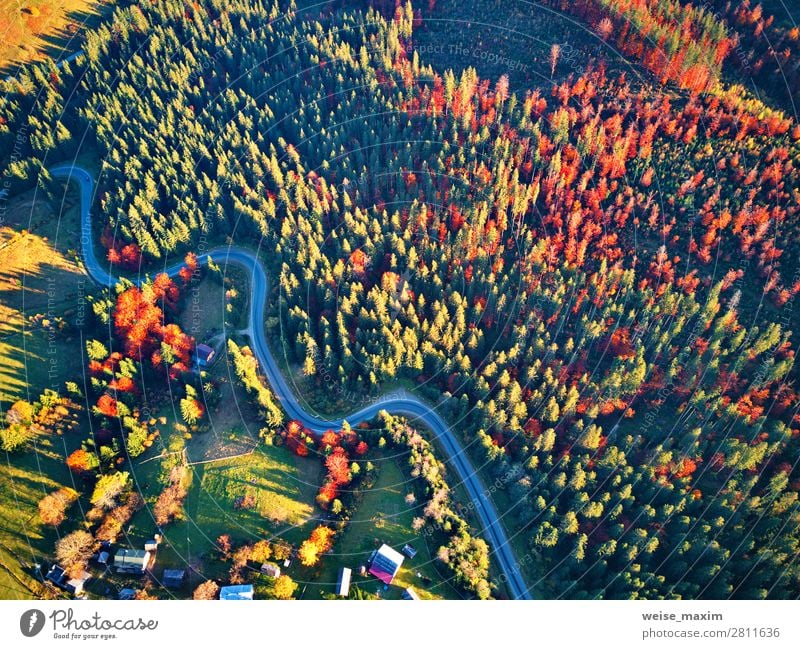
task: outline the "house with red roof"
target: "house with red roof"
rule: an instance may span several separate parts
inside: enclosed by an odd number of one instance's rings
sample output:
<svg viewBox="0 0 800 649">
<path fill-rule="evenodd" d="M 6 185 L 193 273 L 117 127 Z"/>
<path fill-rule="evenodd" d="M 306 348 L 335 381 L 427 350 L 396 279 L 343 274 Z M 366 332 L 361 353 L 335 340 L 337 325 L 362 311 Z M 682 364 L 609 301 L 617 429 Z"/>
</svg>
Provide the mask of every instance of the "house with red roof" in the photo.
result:
<svg viewBox="0 0 800 649">
<path fill-rule="evenodd" d="M 398 572 L 404 560 L 403 555 L 386 544 L 385 543 L 370 555 L 368 572 L 386 584 L 390 584 Z"/>
</svg>

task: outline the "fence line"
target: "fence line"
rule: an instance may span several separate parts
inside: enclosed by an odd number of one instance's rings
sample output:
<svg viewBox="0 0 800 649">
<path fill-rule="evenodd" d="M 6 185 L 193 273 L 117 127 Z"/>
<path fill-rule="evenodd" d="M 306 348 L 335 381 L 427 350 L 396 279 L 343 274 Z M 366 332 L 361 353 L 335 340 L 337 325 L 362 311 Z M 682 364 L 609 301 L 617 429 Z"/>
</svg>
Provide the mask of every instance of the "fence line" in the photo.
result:
<svg viewBox="0 0 800 649">
<path fill-rule="evenodd" d="M 254 453 L 259 443 L 257 443 L 248 451 L 221 457 L 195 461 L 186 463 L 188 466 L 199 465 L 214 462 L 226 460 L 234 459 L 250 455 Z"/>
</svg>

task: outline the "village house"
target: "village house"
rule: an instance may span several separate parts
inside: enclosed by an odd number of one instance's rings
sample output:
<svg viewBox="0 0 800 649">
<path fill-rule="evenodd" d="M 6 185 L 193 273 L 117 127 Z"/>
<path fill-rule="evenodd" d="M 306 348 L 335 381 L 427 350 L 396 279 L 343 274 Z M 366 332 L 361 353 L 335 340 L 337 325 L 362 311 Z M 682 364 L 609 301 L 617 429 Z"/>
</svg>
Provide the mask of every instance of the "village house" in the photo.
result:
<svg viewBox="0 0 800 649">
<path fill-rule="evenodd" d="M 376 577 L 387 585 L 390 584 L 398 572 L 404 560 L 403 555 L 384 543 L 381 547 L 373 552 L 369 560 L 369 573 Z"/>
<path fill-rule="evenodd" d="M 413 589 L 412 587 L 407 587 L 404 591 L 402 598 L 405 600 L 418 600 L 420 599 L 417 593 Z"/>
<path fill-rule="evenodd" d="M 214 349 L 208 345 L 201 343 L 195 346 L 195 358 L 197 366 L 202 369 L 209 367 L 213 361 L 216 353 Z"/>
<path fill-rule="evenodd" d="M 162 576 L 162 583 L 165 587 L 172 588 L 181 588 L 185 582 L 186 576 L 186 570 L 180 569 L 164 569 Z"/>
<path fill-rule="evenodd" d="M 65 571 L 61 566 L 54 564 L 46 574 L 45 579 L 65 591 L 76 596 L 81 596 L 84 592 L 86 583 L 92 576 L 89 572 L 83 571 L 80 577 L 76 578 L 69 578 Z"/>
<path fill-rule="evenodd" d="M 270 562 L 267 562 L 262 564 L 260 569 L 262 573 L 274 578 L 280 577 L 281 573 L 280 567 L 275 564 Z"/>
<path fill-rule="evenodd" d="M 143 574 L 149 566 L 151 555 L 150 551 L 128 548 L 120 548 L 116 553 L 113 560 L 113 566 L 117 573 L 138 574 Z"/>
<path fill-rule="evenodd" d="M 347 567 L 341 567 L 338 574 L 336 589 L 336 594 L 341 597 L 347 597 L 349 594 L 352 570 Z"/>
<path fill-rule="evenodd" d="M 243 584 L 239 585 L 232 585 L 224 586 L 220 589 L 219 596 L 219 600 L 252 600 L 254 595 L 254 589 L 252 584 Z"/>
</svg>

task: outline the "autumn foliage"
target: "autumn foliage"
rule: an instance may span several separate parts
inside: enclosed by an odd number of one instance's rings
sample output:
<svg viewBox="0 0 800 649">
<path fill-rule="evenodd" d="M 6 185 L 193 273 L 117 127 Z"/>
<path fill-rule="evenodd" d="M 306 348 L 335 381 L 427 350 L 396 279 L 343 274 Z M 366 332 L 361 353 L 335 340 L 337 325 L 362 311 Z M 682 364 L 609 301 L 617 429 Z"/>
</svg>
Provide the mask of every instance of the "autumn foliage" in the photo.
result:
<svg viewBox="0 0 800 649">
<path fill-rule="evenodd" d="M 196 587 L 193 593 L 192 599 L 197 600 L 212 600 L 216 599 L 220 589 L 219 585 L 215 582 L 211 580 L 206 580 Z"/>
<path fill-rule="evenodd" d="M 313 530 L 309 538 L 303 542 L 298 552 L 301 563 L 306 566 L 314 566 L 319 560 L 320 555 L 326 552 L 332 548 L 333 544 L 334 531 L 329 527 L 320 525 Z"/>
<path fill-rule="evenodd" d="M 97 540 L 104 541 L 115 542 L 123 532 L 123 530 L 130 521 L 134 514 L 141 509 L 145 504 L 141 495 L 135 491 L 127 494 L 123 503 L 106 512 L 101 523 L 95 532 L 94 536 Z"/>
<path fill-rule="evenodd" d="M 171 376 L 175 376 L 189 368 L 194 342 L 193 338 L 184 333 L 177 324 L 166 324 L 163 308 L 174 311 L 179 295 L 178 287 L 165 273 L 156 276 L 152 284 L 141 288 L 134 286 L 127 289 L 118 296 L 113 314 L 115 330 L 122 341 L 124 353 L 127 357 L 137 360 L 149 359 L 154 367 L 158 368 L 166 365 Z"/>
<path fill-rule="evenodd" d="M 164 526 L 183 515 L 183 505 L 188 493 L 188 484 L 191 476 L 188 470 L 184 467 L 175 467 L 171 473 L 169 483 L 159 496 L 153 509 L 155 521 L 158 526 Z"/>
<path fill-rule="evenodd" d="M 305 457 L 309 455 L 309 446 L 313 447 L 315 441 L 307 432 L 299 422 L 293 420 L 289 422 L 286 428 L 286 443 L 288 448 L 297 455 L 301 457 Z"/>
<path fill-rule="evenodd" d="M 74 451 L 67 457 L 66 462 L 69 469 L 75 474 L 82 475 L 94 470 L 98 465 L 97 456 L 81 448 Z"/>
<path fill-rule="evenodd" d="M 60 525 L 65 519 L 67 510 L 74 504 L 78 497 L 78 493 L 69 488 L 64 487 L 53 492 L 42 498 L 39 502 L 38 506 L 40 518 L 44 524 L 54 526 Z"/>
<path fill-rule="evenodd" d="M 179 271 L 179 276 L 183 282 L 185 287 L 191 280 L 193 276 L 198 270 L 198 260 L 196 254 L 190 252 L 186 254 L 184 261 L 184 266 Z"/>
<path fill-rule="evenodd" d="M 723 24 L 714 19 L 714 15 L 706 9 L 673 0 L 548 0 L 546 3 L 577 16 L 595 28 L 598 34 L 606 40 L 611 41 L 622 51 L 639 59 L 641 63 L 664 83 L 671 81 L 693 91 L 706 91 L 716 83 L 723 62 L 736 43 Z"/>
<path fill-rule="evenodd" d="M 351 478 L 350 469 L 349 465 L 350 461 L 345 451 L 342 447 L 336 447 L 330 455 L 325 459 L 325 465 L 328 471 L 328 476 L 331 481 L 340 485 L 344 485 L 350 482 Z"/>
<path fill-rule="evenodd" d="M 128 270 L 138 270 L 141 264 L 142 260 L 141 250 L 138 245 L 134 243 L 130 243 L 123 245 L 118 243 L 108 249 L 107 258 L 110 263 Z"/>
</svg>

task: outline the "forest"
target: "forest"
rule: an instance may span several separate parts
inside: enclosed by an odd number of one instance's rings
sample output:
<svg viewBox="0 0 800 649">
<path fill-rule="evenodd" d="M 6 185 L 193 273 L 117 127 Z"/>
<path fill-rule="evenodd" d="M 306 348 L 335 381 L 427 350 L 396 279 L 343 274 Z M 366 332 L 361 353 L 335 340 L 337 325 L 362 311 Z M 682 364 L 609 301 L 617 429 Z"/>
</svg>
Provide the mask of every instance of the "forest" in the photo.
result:
<svg viewBox="0 0 800 649">
<path fill-rule="evenodd" d="M 105 434 L 66 460 L 93 485 L 98 525 L 110 526 L 142 506 L 128 488 L 124 463 L 144 452 L 154 440 L 140 408 L 142 379 L 174 386 L 185 424 L 202 421 L 215 387 L 188 376 L 195 340 L 173 320 L 207 241 L 256 246 L 271 278 L 267 325 L 273 345 L 315 391 L 376 396 L 395 386 L 410 386 L 454 426 L 488 483 L 502 484 L 495 501 L 526 555 L 525 578 L 533 589 L 551 598 L 786 599 L 800 596 L 800 424 L 797 376 L 800 186 L 800 123 L 791 115 L 800 77 L 800 36 L 750 3 L 708 2 L 700 8 L 682 0 L 545 0 L 542 4 L 582 20 L 599 40 L 631 60 L 629 72 L 596 60 L 584 70 L 555 78 L 560 49 L 552 48 L 551 83 L 516 88 L 506 75 L 482 79 L 475 68 L 441 69 L 415 52 L 415 40 L 437 4 L 332 2 L 308 10 L 283 0 L 169 0 L 125 6 L 87 35 L 84 55 L 60 67 L 45 62 L 0 85 L 0 168 L 13 193 L 34 186 L 55 193 L 47 168 L 90 147 L 99 158 L 96 235 L 109 265 L 153 278 L 140 286 L 126 280 L 93 300 L 94 334 L 86 346 L 93 419 Z M 425 431 L 387 413 L 368 427 L 317 439 L 284 416 L 245 346 L 230 340 L 227 354 L 258 410 L 265 440 L 277 436 L 296 454 L 319 453 L 327 473 L 316 502 L 334 518 L 346 519 L 359 480 L 350 465 L 379 442 L 408 450 L 418 498 L 428 504 L 417 526 L 433 525 L 441 539 L 440 557 L 464 592 L 484 599 L 498 593 L 488 573 L 489 548 L 455 506 Z M 311 563 L 337 541 L 327 526 L 299 549 Z M 166 525 L 185 495 L 178 470 L 160 507 Z M 182 258 L 186 271 L 175 281 L 159 271 Z M 25 424 L 6 413 L 9 432 Z M 759 99 L 744 77 L 757 79 Z"/>
</svg>

